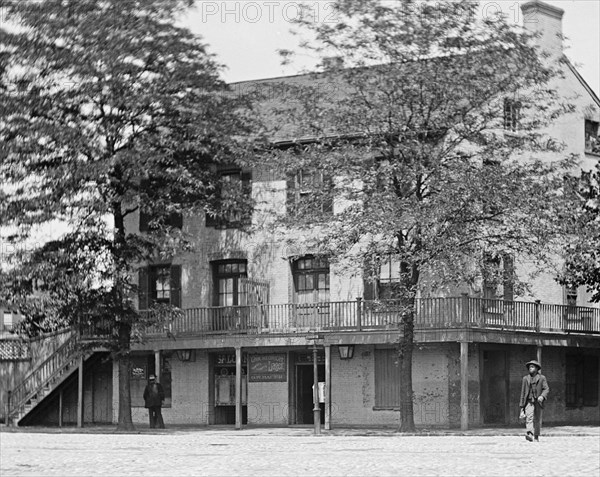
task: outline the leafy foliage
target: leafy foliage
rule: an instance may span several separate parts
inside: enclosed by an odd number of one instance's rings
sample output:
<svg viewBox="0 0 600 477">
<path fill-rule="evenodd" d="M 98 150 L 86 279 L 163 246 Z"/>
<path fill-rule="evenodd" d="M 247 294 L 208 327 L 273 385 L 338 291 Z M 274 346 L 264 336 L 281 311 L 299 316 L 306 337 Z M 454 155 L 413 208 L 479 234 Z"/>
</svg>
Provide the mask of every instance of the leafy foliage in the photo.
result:
<svg viewBox="0 0 600 477">
<path fill-rule="evenodd" d="M 584 171 L 578 179 L 573 180 L 572 184 L 579 200 L 579 206 L 569 222 L 573 238 L 568 248 L 564 273 L 560 279 L 561 283 L 573 286 L 579 286 L 583 285 L 587 287 L 588 292 L 592 293 L 592 301 L 600 303 L 600 170 L 600 165 L 596 165 L 596 170 Z"/>
<path fill-rule="evenodd" d="M 401 430 L 413 430 L 411 370 L 415 294 L 444 293 L 443 287 L 477 283 L 488 258 L 519 255 L 542 265 L 564 245 L 564 225 L 561 221 L 569 209 L 568 196 L 563 193 L 563 175 L 574 164 L 573 158 L 561 156 L 562 146 L 540 132 L 540 128 L 571 108 L 550 88 L 550 80 L 557 77 L 561 69 L 538 55 L 525 33 L 513 30 L 501 17 L 481 19 L 473 2 L 446 3 L 405 0 L 391 3 L 362 0 L 341 0 L 336 3 L 337 24 L 321 24 L 308 17 L 300 19 L 297 26 L 313 35 L 302 47 L 321 58 L 319 73 L 289 85 L 294 102 L 272 109 L 275 133 L 290 132 L 304 140 L 273 153 L 265 162 L 288 176 L 301 172 L 335 177 L 329 192 L 335 201 L 334 214 L 324 214 L 322 208 L 290 208 L 280 222 L 292 228 L 291 237 L 303 236 L 302 231 L 313 229 L 312 242 L 341 267 L 355 271 L 366 263 L 364 273 L 372 280 L 378 276 L 380 264 L 392 256 L 400 264 L 400 283 L 396 289 L 405 306 L 399 317 L 402 331 L 399 348 L 402 383 Z M 304 196 L 323 197 L 322 186 Z M 322 94 L 325 84 L 331 85 L 325 98 Z M 513 110 L 507 125 L 506 108 Z M 539 153 L 550 153 L 542 161 Z"/>
<path fill-rule="evenodd" d="M 125 407 L 129 406 L 128 359 L 132 332 L 137 322 L 147 320 L 135 310 L 134 299 L 137 289 L 134 278 L 135 267 L 159 257 L 169 257 L 193 242 L 184 229 L 171 226 L 172 217 L 204 213 L 205 209 L 220 214 L 223 184 L 217 173 L 217 164 L 244 160 L 253 117 L 245 97 L 233 94 L 219 78 L 220 66 L 192 32 L 174 25 L 177 16 L 193 2 L 181 0 L 47 0 L 40 2 L 2 1 L 8 19 L 0 33 L 2 59 L 0 107 L 5 112 L 0 120 L 0 173 L 4 181 L 1 191 L 0 216 L 13 244 L 34 243 L 36 231 L 53 223 L 63 224 L 69 233 L 56 233 L 51 241 L 8 257 L 2 288 L 5 299 L 26 310 L 36 308 L 29 316 L 31 332 L 52 325 L 95 322 L 109 325 L 108 341 L 122 365 L 120 387 Z M 236 203 L 248 211 L 248 197 L 235 189 L 226 196 L 226 209 Z M 136 233 L 139 214 L 149 216 L 152 227 L 144 234 Z M 131 428 L 131 413 L 121 406 L 119 424 Z"/>
</svg>

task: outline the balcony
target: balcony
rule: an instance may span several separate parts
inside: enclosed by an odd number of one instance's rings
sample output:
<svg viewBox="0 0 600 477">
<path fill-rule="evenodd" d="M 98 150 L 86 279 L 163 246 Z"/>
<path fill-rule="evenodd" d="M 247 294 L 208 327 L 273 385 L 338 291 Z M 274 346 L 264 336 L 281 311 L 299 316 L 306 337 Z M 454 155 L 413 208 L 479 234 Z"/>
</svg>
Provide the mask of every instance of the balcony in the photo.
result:
<svg viewBox="0 0 600 477">
<path fill-rule="evenodd" d="M 353 301 L 328 302 L 305 304 L 281 304 L 183 309 L 177 316 L 151 320 L 152 324 L 139 331 L 148 337 L 169 334 L 181 336 L 199 336 L 243 334 L 270 335 L 297 333 L 312 331 L 324 332 L 393 330 L 401 327 L 403 309 L 400 300 L 366 301 L 360 300 Z M 565 333 L 600 334 L 600 308 L 545 304 L 532 302 L 493 300 L 461 296 L 461 297 L 417 299 L 416 330 L 439 329 L 465 329 L 519 331 L 526 331 L 542 333 Z M 87 323 L 81 330 L 83 336 L 94 337 L 105 336 L 110 333 L 110 326 Z"/>
</svg>

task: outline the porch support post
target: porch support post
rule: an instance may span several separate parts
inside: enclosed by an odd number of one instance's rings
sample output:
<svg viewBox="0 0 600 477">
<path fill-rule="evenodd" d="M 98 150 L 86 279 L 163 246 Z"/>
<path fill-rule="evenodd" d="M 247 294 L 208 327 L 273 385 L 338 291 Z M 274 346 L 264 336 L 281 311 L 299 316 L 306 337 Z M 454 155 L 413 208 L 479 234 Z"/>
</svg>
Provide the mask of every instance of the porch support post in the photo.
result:
<svg viewBox="0 0 600 477">
<path fill-rule="evenodd" d="M 83 379 L 84 375 L 83 371 L 84 359 L 82 354 L 79 358 L 78 371 L 78 383 L 77 406 L 77 427 L 82 429 L 83 425 Z"/>
<path fill-rule="evenodd" d="M 161 381 L 161 351 L 159 350 L 155 350 L 154 352 L 155 364 L 155 372 L 156 380 L 159 384 Z"/>
<path fill-rule="evenodd" d="M 542 347 L 541 345 L 537 345 L 536 348 L 536 360 L 540 363 L 542 363 Z"/>
<path fill-rule="evenodd" d="M 462 341 L 460 343 L 460 353 L 461 375 L 461 430 L 467 430 L 469 421 L 468 396 L 468 342 Z"/>
<path fill-rule="evenodd" d="M 235 347 L 236 359 L 236 365 L 235 388 L 235 429 L 239 431 L 242 427 L 242 359 L 242 347 Z"/>
<path fill-rule="evenodd" d="M 58 410 L 58 422 L 59 428 L 61 428 L 63 424 L 63 391 L 62 386 L 59 391 Z"/>
<path fill-rule="evenodd" d="M 325 396 L 325 429 L 330 431 L 331 427 L 331 345 L 325 345 Z"/>
<path fill-rule="evenodd" d="M 313 405 L 314 435 L 320 435 L 321 431 L 320 414 L 319 394 L 318 389 L 318 365 L 317 361 L 318 357 L 318 349 L 315 342 L 312 349 L 313 353 Z"/>
</svg>

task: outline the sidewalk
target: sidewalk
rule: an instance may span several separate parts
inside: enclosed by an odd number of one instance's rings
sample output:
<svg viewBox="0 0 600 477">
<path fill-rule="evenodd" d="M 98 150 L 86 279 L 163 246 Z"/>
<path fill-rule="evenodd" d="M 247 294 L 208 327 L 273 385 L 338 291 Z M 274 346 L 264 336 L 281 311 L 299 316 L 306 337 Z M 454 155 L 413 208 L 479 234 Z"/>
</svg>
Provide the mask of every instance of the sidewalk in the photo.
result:
<svg viewBox="0 0 600 477">
<path fill-rule="evenodd" d="M 242 435 L 271 436 L 307 436 L 315 434 L 312 426 L 269 427 L 255 426 L 243 426 L 242 430 L 237 430 L 231 425 L 200 426 L 184 425 L 175 425 L 169 426 L 165 429 L 151 429 L 146 425 L 136 425 L 134 431 L 117 431 L 115 424 L 89 426 L 78 428 L 74 426 L 59 427 L 7 427 L 0 424 L 0 432 L 14 433 L 22 433 L 117 434 L 165 434 L 210 433 L 220 434 L 233 433 Z M 524 427 L 496 427 L 476 428 L 463 431 L 459 429 L 419 429 L 414 433 L 398 433 L 395 428 L 383 428 L 341 427 L 328 430 L 321 428 L 321 434 L 325 436 L 423 436 L 521 436 L 524 432 Z M 547 426 L 542 428 L 542 436 L 546 437 L 555 436 L 591 436 L 600 437 L 600 425 L 582 426 Z"/>
</svg>

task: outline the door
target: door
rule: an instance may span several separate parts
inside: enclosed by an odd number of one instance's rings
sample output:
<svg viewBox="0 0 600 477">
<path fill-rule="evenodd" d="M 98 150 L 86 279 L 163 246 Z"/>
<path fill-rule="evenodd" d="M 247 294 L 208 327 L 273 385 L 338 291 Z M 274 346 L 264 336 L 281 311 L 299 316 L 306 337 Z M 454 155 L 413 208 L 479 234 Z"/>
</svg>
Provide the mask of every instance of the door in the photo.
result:
<svg viewBox="0 0 600 477">
<path fill-rule="evenodd" d="M 482 395 L 482 416 L 484 424 L 492 424 L 503 425 L 508 423 L 508 375 L 506 351 L 498 350 L 483 350 L 483 368 L 482 387 L 481 391 Z"/>
<path fill-rule="evenodd" d="M 314 424 L 314 418 L 313 387 L 314 383 L 313 364 L 296 364 L 296 424 Z M 325 382 L 325 368 L 323 364 L 318 364 L 318 382 Z M 321 424 L 324 424 L 325 404 L 320 402 L 320 418 Z"/>
<path fill-rule="evenodd" d="M 112 368 L 107 369 L 107 366 L 102 366 L 94 373 L 93 380 L 93 423 L 112 423 Z"/>
</svg>

